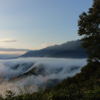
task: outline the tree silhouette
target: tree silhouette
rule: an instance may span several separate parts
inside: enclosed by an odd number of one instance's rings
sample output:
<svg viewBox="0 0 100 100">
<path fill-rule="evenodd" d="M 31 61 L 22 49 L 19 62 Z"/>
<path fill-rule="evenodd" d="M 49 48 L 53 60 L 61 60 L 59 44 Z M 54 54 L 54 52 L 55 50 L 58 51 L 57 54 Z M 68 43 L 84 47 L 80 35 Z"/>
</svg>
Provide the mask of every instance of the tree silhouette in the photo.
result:
<svg viewBox="0 0 100 100">
<path fill-rule="evenodd" d="M 88 63 L 99 62 L 100 58 L 100 0 L 93 0 L 93 4 L 91 8 L 90 7 L 88 13 L 83 12 L 80 16 L 79 15 L 80 20 L 78 20 L 78 24 L 79 28 L 78 32 L 79 36 L 86 35 L 80 40 L 84 42 L 81 44 L 82 49 L 83 48 L 86 48 L 86 52 L 89 56 L 89 58 L 87 60 Z"/>
</svg>

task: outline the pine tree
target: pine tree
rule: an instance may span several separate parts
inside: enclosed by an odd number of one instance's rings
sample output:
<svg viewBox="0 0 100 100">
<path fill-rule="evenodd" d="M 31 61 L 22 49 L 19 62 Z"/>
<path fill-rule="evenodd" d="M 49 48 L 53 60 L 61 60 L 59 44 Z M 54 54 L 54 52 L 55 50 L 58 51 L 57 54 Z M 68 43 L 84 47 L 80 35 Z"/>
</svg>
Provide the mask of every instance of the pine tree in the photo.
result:
<svg viewBox="0 0 100 100">
<path fill-rule="evenodd" d="M 91 8 L 90 7 L 88 13 L 83 12 L 80 16 L 79 15 L 80 20 L 78 20 L 78 24 L 79 28 L 78 32 L 79 36 L 86 35 L 80 40 L 84 42 L 81 44 L 82 49 L 83 48 L 86 48 L 86 52 L 88 55 L 89 56 L 87 60 L 88 63 L 92 63 L 96 61 L 97 62 L 99 62 L 100 58 L 100 0 L 93 0 L 93 4 Z"/>
</svg>

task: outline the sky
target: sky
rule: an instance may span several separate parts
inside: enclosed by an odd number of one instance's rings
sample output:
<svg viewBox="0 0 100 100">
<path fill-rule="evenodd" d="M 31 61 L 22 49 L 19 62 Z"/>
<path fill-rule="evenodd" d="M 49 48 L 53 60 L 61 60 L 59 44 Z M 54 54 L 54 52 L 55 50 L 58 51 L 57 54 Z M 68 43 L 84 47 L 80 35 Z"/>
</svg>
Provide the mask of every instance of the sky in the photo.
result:
<svg viewBox="0 0 100 100">
<path fill-rule="evenodd" d="M 83 37 L 78 35 L 78 24 L 79 16 L 84 10 L 84 12 L 88 12 L 89 8 L 92 7 L 93 1 L 94 0 L 0 0 L 0 52 L 1 51 L 3 52 L 8 50 L 8 52 L 10 51 L 22 51 L 24 52 L 28 50 L 36 50 L 44 48 L 52 45 L 66 43 L 64 42 L 80 39 Z M 1 48 L 2 48 L 4 49 L 1 50 Z"/>
</svg>

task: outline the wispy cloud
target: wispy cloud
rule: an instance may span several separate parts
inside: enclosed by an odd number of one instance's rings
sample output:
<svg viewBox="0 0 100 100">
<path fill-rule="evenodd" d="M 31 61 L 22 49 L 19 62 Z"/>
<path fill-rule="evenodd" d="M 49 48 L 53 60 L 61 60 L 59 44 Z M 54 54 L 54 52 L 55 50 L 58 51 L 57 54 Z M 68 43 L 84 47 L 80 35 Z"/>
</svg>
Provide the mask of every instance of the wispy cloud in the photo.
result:
<svg viewBox="0 0 100 100">
<path fill-rule="evenodd" d="M 0 51 L 31 51 L 28 49 L 22 49 L 10 48 L 1 48 L 0 46 Z"/>
<path fill-rule="evenodd" d="M 40 45 L 44 48 L 49 46 L 53 46 L 57 44 L 45 44 L 47 43 Z"/>
<path fill-rule="evenodd" d="M 9 54 L 15 54 L 13 55 L 19 54 L 23 54 L 27 52 L 28 51 L 0 51 L 0 56 L 2 54 L 6 54 L 4 55 Z"/>
<path fill-rule="evenodd" d="M 17 40 L 9 39 L 4 39 L 0 40 L 0 42 L 6 43 L 9 42 L 17 42 Z"/>
</svg>

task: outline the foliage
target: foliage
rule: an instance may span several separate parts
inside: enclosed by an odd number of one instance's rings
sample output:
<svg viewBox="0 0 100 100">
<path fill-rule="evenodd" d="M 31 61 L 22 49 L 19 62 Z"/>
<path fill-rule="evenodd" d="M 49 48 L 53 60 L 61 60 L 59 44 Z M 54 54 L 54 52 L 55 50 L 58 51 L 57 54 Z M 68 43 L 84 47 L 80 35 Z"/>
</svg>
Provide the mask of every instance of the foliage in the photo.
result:
<svg viewBox="0 0 100 100">
<path fill-rule="evenodd" d="M 94 0 L 94 4 L 93 4 L 92 8 L 90 8 L 88 13 L 87 15 L 84 11 L 80 17 L 79 15 L 80 19 L 78 23 L 79 29 L 79 35 L 85 35 L 83 34 L 87 35 L 82 39 L 84 42 L 82 45 L 83 48 L 87 48 L 87 52 L 89 55 L 88 64 L 81 69 L 81 73 L 77 73 L 75 76 L 71 77 L 69 77 L 51 89 L 45 89 L 43 92 L 42 88 L 39 88 L 38 92 L 35 92 L 31 94 L 26 88 L 24 85 L 24 90 L 19 90 L 21 91 L 20 95 L 15 96 L 15 95 L 16 94 L 9 90 L 6 91 L 6 96 L 4 99 L 1 95 L 0 98 L 0 100 L 100 100 L 100 64 L 97 59 L 99 59 L 100 61 L 100 46 L 97 44 L 100 44 L 100 39 L 99 41 L 100 35 L 100 0 Z M 96 59 L 95 60 L 93 63 L 92 59 Z M 89 38 L 88 36 L 89 34 Z M 94 53 L 93 51 L 94 49 Z M 31 84 L 30 85 L 31 87 Z"/>
<path fill-rule="evenodd" d="M 89 56 L 88 60 L 86 61 L 90 62 L 94 62 L 91 60 L 94 60 L 100 62 L 97 60 L 100 60 L 100 45 L 97 44 L 100 44 L 100 0 L 94 0 L 94 2 L 92 8 L 89 8 L 89 9 L 88 13 L 83 12 L 79 17 L 81 19 L 78 21 L 79 31 L 78 29 L 78 33 L 81 37 L 81 35 L 85 35 L 84 38 L 83 38 L 80 40 L 85 42 L 83 42 L 81 47 L 84 48 L 88 49 L 86 51 L 86 52 Z"/>
</svg>

